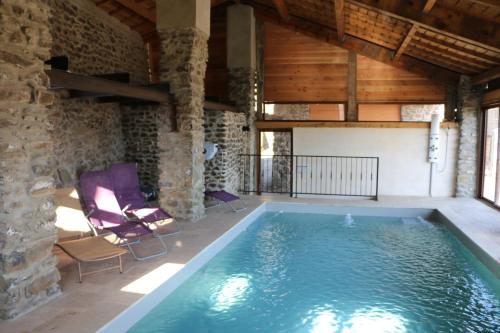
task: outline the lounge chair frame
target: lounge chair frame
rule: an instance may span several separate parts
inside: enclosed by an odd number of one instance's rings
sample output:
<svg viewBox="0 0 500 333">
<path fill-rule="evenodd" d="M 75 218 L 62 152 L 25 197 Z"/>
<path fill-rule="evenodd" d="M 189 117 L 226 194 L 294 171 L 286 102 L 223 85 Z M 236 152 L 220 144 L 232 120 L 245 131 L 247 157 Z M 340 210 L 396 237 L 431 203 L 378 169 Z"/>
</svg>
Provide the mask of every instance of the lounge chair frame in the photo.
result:
<svg viewBox="0 0 500 333">
<path fill-rule="evenodd" d="M 132 245 L 136 244 L 140 244 L 142 241 L 141 236 L 136 237 L 136 239 L 132 242 L 125 238 L 121 238 L 115 234 L 117 238 L 120 242 L 117 244 L 120 246 L 126 246 L 134 258 L 139 261 L 147 260 L 153 258 L 164 255 L 168 254 L 168 249 L 166 244 L 162 239 L 160 235 L 155 235 L 153 231 L 152 237 L 158 239 L 164 250 L 152 254 L 148 256 L 141 256 L 137 255 L 133 249 Z M 104 229 L 97 229 L 90 220 L 90 216 L 93 212 L 92 210 L 85 215 L 87 223 L 95 236 L 106 235 L 98 232 L 102 230 L 107 230 L 109 234 L 114 234 L 112 230 Z M 131 223 L 136 223 L 136 221 L 129 220 L 124 214 L 124 218 Z"/>
<path fill-rule="evenodd" d="M 117 269 L 118 268 L 120 273 L 123 273 L 122 255 L 126 254 L 126 251 L 119 253 L 115 253 L 111 255 L 103 257 L 82 259 L 70 251 L 64 246 L 65 242 L 54 244 L 59 247 L 62 251 L 72 258 L 76 263 L 78 274 L 78 282 L 82 283 L 83 276 L 90 275 L 105 271 Z M 118 265 L 113 266 L 91 271 L 87 272 L 82 272 L 82 264 L 87 263 L 98 262 L 112 259 L 118 257 Z M 83 239 L 78 239 L 67 242 L 76 242 L 83 241 Z"/>
<path fill-rule="evenodd" d="M 224 204 L 225 204 L 234 212 L 240 212 L 246 210 L 248 207 L 246 201 L 241 197 L 240 196 L 238 200 L 228 201 L 221 200 L 215 197 L 209 195 L 205 195 L 216 202 L 216 204 L 211 206 L 205 207 L 207 208 L 220 207 Z M 240 207 L 237 207 L 230 203 L 235 201 L 239 201 L 241 202 Z"/>
</svg>

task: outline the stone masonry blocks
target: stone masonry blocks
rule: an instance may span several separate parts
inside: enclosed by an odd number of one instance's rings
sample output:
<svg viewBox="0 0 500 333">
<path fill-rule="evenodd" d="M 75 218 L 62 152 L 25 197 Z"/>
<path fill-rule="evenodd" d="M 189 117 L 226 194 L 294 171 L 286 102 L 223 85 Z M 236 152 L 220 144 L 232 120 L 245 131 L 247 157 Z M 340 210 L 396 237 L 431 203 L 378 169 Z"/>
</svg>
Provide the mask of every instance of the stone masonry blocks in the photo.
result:
<svg viewBox="0 0 500 333">
<path fill-rule="evenodd" d="M 0 155 L 0 256 L 0 318 L 5 319 L 13 318 L 45 302 L 59 293 L 59 273 L 56 268 L 56 261 L 51 252 L 56 236 L 53 197 L 54 182 L 52 171 L 54 166 L 51 127 L 47 106 L 54 100 L 46 88 L 48 79 L 44 71 L 43 61 L 50 57 L 51 35 L 49 30 L 50 10 L 47 1 L 35 0 L 5 0 L 0 5 Z"/>
<path fill-rule="evenodd" d="M 204 216 L 204 159 L 203 150 L 204 140 L 203 117 L 204 89 L 204 79 L 208 55 L 207 34 L 195 28 L 160 29 L 159 34 L 161 42 L 160 59 L 160 81 L 169 83 L 171 92 L 174 96 L 176 109 L 177 131 L 166 131 L 163 126 L 158 129 L 160 204 L 179 218 L 195 221 Z"/>
<path fill-rule="evenodd" d="M 240 154 L 245 151 L 246 134 L 241 128 L 246 125 L 246 116 L 241 113 L 237 113 L 212 110 L 205 110 L 205 141 L 218 144 L 220 149 L 213 159 L 205 162 L 205 181 L 207 190 L 225 190 L 231 193 L 236 193 L 240 188 L 241 172 L 240 168 L 241 162 Z"/>
<path fill-rule="evenodd" d="M 459 100 L 459 118 L 461 118 L 459 130 L 459 142 L 457 168 L 457 178 L 456 197 L 473 197 L 477 196 L 477 191 L 478 157 L 479 151 L 478 147 L 479 127 L 480 99 L 480 92 L 472 90 L 470 78 L 466 76 L 461 76 L 458 90 Z"/>
</svg>

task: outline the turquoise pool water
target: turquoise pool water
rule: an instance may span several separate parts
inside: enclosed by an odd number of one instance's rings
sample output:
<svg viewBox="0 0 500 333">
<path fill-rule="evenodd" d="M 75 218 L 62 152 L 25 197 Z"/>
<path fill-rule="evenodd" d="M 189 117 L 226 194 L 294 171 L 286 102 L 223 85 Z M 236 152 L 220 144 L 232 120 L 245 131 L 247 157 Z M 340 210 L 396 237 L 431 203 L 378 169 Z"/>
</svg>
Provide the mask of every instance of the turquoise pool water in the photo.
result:
<svg viewBox="0 0 500 333">
<path fill-rule="evenodd" d="M 267 212 L 142 319 L 128 332 L 194 333 L 199 332 L 303 332 L 318 333 L 339 332 L 343 333 L 366 332 L 500 332 L 500 282 L 492 276 L 444 226 L 413 218 L 373 217 L 353 216 L 353 221 L 346 221 L 344 216 L 318 214 L 274 213 Z"/>
</svg>

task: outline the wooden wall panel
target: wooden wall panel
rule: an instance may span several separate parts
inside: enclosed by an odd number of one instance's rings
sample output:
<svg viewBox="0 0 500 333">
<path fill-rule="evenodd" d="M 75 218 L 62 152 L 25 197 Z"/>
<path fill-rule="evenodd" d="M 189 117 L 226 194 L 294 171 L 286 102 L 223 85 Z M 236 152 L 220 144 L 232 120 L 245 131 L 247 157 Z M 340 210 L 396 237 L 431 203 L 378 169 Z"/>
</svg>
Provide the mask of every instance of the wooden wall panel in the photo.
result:
<svg viewBox="0 0 500 333">
<path fill-rule="evenodd" d="M 330 102 L 345 101 L 347 97 L 347 51 L 329 44 L 272 24 L 265 23 L 264 68 L 264 100 L 279 102 Z"/>
<path fill-rule="evenodd" d="M 445 102 L 445 86 L 398 68 L 358 55 L 357 58 L 357 95 L 358 103 L 381 102 Z"/>
<path fill-rule="evenodd" d="M 358 121 L 401 121 L 401 105 L 397 104 L 359 104 L 358 107 Z"/>
<path fill-rule="evenodd" d="M 226 30 L 227 26 L 227 17 L 225 7 L 212 12 L 211 19 L 210 36 L 208 42 L 208 52 L 209 54 L 205 78 L 205 95 L 208 97 L 215 97 L 223 101 L 228 99 L 228 82 L 229 76 L 227 68 L 227 47 L 226 40 L 227 34 Z"/>
<path fill-rule="evenodd" d="M 334 121 L 345 120 L 344 109 L 344 104 L 309 104 L 309 120 L 325 120 Z"/>
</svg>

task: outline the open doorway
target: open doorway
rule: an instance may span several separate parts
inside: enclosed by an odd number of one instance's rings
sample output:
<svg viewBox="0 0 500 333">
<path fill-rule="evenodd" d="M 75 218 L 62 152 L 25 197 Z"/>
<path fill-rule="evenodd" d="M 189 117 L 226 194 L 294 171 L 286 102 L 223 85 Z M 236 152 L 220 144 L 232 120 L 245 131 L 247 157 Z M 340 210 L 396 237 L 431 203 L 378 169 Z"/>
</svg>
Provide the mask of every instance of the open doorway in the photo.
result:
<svg viewBox="0 0 500 333">
<path fill-rule="evenodd" d="M 260 131 L 260 166 L 257 181 L 259 192 L 268 193 L 291 193 L 291 186 L 292 178 L 291 174 L 292 168 L 292 160 L 291 156 L 293 152 L 292 131 L 288 129 L 277 131 Z"/>
<path fill-rule="evenodd" d="M 492 203 L 498 207 L 500 207 L 500 170 L 499 137 L 499 107 L 491 108 L 485 110 L 484 118 L 483 155 L 482 182 L 481 197 Z"/>
</svg>

